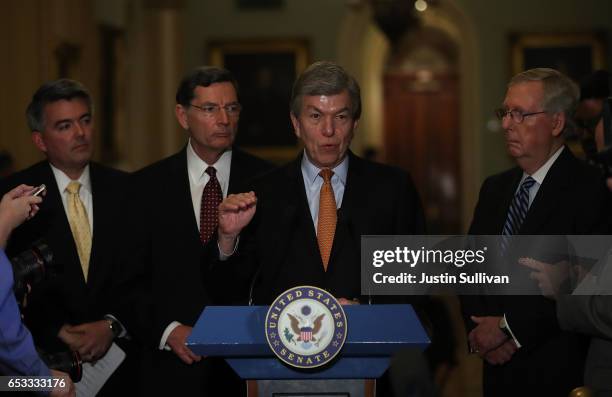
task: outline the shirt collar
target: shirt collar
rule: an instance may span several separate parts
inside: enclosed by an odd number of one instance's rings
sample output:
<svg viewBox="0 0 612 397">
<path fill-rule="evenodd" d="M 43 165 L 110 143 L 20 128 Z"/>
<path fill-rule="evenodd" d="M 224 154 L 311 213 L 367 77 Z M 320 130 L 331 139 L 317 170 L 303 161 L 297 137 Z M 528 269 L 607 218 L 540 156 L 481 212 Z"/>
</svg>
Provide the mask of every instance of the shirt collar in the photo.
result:
<svg viewBox="0 0 612 397">
<path fill-rule="evenodd" d="M 64 193 L 65 189 L 72 180 L 61 170 L 49 163 L 51 167 L 53 173 L 60 193 Z M 90 193 L 92 192 L 91 185 L 90 172 L 90 168 L 89 164 L 87 164 L 81 175 L 77 180 L 81 184 L 81 188 L 86 190 Z"/>
<path fill-rule="evenodd" d="M 302 157 L 301 167 L 307 183 L 310 185 L 314 184 L 319 173 L 321 169 L 314 165 L 310 160 L 305 150 Z M 346 185 L 346 182 L 348 170 L 348 155 L 346 155 L 344 159 L 335 167 L 331 170 L 335 173 L 333 177 L 338 177 L 343 185 Z"/>
<path fill-rule="evenodd" d="M 561 146 L 547 161 L 547 162 L 534 173 L 530 176 L 539 184 L 537 185 L 542 185 L 543 182 L 548 172 L 556 160 L 560 155 L 564 148 L 564 146 Z M 523 173 L 522 181 L 527 177 L 527 173 Z"/>
<path fill-rule="evenodd" d="M 197 184 L 204 175 L 205 171 L 209 166 L 213 166 L 217 172 L 217 179 L 221 181 L 225 181 L 229 180 L 232 154 L 232 150 L 226 150 L 214 164 L 208 164 L 199 157 L 195 152 L 191 144 L 191 139 L 190 139 L 187 146 L 187 166 L 189 175 L 192 183 Z"/>
</svg>

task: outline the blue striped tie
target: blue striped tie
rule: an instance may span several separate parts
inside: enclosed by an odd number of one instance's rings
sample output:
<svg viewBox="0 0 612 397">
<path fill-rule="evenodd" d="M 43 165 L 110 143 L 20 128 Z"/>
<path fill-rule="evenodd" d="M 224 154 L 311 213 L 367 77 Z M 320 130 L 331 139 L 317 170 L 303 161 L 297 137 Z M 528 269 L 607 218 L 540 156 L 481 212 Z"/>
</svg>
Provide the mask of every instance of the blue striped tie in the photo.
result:
<svg viewBox="0 0 612 397">
<path fill-rule="evenodd" d="M 529 175 L 522 183 L 511 204 L 509 209 L 507 218 L 503 228 L 501 246 L 501 250 L 502 254 L 505 253 L 507 247 L 511 236 L 518 232 L 526 216 L 529 206 L 529 191 L 536 181 Z"/>
</svg>

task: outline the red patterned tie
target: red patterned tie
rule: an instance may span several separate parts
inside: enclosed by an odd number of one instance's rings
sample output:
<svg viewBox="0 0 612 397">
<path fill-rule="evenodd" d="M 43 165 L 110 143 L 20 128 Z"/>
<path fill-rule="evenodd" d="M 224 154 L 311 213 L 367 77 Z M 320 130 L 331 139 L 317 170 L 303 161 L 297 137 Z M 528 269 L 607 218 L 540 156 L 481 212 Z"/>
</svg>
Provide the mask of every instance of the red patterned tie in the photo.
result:
<svg viewBox="0 0 612 397">
<path fill-rule="evenodd" d="M 211 177 L 203 190 L 201 202 L 200 219 L 200 237 L 203 244 L 207 243 L 210 240 L 217 228 L 218 222 L 218 207 L 222 200 L 222 192 L 219 181 L 216 176 L 216 169 L 210 166 L 204 171 Z"/>
</svg>

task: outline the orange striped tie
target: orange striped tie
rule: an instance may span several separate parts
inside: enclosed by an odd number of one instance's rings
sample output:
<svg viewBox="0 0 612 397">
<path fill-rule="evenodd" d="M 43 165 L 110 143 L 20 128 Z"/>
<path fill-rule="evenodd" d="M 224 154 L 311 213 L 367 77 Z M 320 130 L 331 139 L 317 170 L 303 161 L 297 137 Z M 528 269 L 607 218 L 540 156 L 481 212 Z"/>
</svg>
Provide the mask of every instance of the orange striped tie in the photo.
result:
<svg viewBox="0 0 612 397">
<path fill-rule="evenodd" d="M 325 271 L 327 270 L 337 222 L 337 211 L 333 188 L 331 184 L 331 178 L 334 172 L 329 169 L 322 169 L 319 174 L 323 179 L 323 183 L 320 192 L 319 211 L 318 215 L 317 236 L 320 252 Z"/>
</svg>

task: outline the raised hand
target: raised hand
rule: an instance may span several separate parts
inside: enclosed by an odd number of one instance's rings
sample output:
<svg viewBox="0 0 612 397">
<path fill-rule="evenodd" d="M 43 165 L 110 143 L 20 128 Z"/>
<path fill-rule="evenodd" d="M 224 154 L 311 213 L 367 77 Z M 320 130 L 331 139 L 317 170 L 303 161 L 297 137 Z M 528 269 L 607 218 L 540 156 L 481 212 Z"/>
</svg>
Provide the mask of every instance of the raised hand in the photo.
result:
<svg viewBox="0 0 612 397">
<path fill-rule="evenodd" d="M 253 191 L 247 193 L 231 194 L 224 199 L 219 206 L 219 225 L 218 229 L 219 245 L 223 252 L 232 252 L 236 239 L 244 227 L 248 225 L 252 219 L 256 211 L 257 198 Z"/>
</svg>

